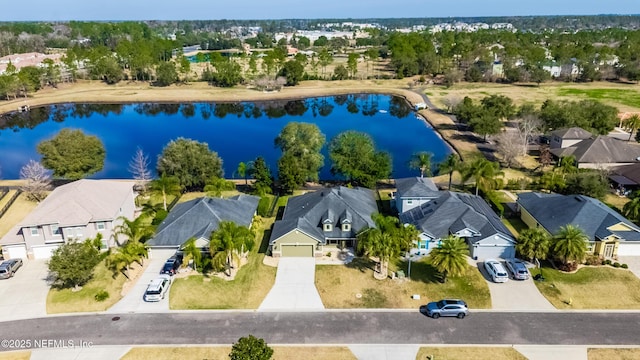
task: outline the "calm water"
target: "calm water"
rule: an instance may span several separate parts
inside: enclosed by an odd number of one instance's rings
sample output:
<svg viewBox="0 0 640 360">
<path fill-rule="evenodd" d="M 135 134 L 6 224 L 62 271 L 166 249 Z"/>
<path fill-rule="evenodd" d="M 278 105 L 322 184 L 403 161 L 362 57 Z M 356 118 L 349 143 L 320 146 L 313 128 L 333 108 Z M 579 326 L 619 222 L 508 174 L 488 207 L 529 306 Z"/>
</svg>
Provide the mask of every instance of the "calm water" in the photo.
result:
<svg viewBox="0 0 640 360">
<path fill-rule="evenodd" d="M 417 176 L 418 171 L 409 169 L 407 164 L 412 152 L 429 151 L 434 153 L 434 164 L 446 157 L 451 151 L 425 121 L 416 117 L 403 99 L 384 95 L 362 95 L 358 94 L 291 101 L 275 101 L 252 103 L 198 103 L 176 104 L 143 103 L 129 104 L 64 104 L 32 109 L 29 113 L 0 114 L 0 176 L 5 179 L 19 179 L 19 169 L 31 159 L 40 160 L 35 145 L 44 140 L 49 139 L 64 128 L 82 129 L 86 134 L 98 136 L 104 144 L 107 152 L 104 169 L 92 177 L 97 178 L 132 178 L 127 167 L 137 147 L 141 147 L 151 160 L 150 168 L 154 170 L 157 157 L 168 142 L 179 137 L 189 138 L 208 143 L 210 149 L 217 152 L 222 157 L 226 177 L 233 177 L 238 164 L 263 156 L 275 174 L 280 151 L 274 147 L 274 139 L 289 121 L 316 123 L 329 141 L 336 135 L 347 130 L 367 132 L 374 140 L 377 148 L 389 152 L 393 159 L 393 177 Z M 325 164 L 321 171 L 321 179 L 330 179 L 330 159 L 324 146 Z"/>
</svg>

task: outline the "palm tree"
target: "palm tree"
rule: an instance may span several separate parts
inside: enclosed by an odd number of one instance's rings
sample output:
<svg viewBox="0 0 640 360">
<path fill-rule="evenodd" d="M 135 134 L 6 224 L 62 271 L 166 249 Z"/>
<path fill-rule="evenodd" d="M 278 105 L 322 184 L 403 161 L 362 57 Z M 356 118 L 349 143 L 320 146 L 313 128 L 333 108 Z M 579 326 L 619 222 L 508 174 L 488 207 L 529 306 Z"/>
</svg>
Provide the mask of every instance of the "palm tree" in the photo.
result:
<svg viewBox="0 0 640 360">
<path fill-rule="evenodd" d="M 106 264 L 109 269 L 114 273 L 114 277 L 119 272 L 123 272 L 126 278 L 130 279 L 129 272 L 129 266 L 135 259 L 131 254 L 122 247 L 118 248 L 106 258 Z"/>
<path fill-rule="evenodd" d="M 183 252 L 185 256 L 185 263 L 189 259 L 193 259 L 193 267 L 197 272 L 197 265 L 200 264 L 202 257 L 202 253 L 200 249 L 196 245 L 196 238 L 190 238 L 185 244 L 183 248 Z"/>
<path fill-rule="evenodd" d="M 178 195 L 182 189 L 178 179 L 179 178 L 163 175 L 159 178 L 151 181 L 150 186 L 152 193 L 158 194 L 162 196 L 163 200 L 163 207 L 166 212 L 167 210 L 167 195 Z"/>
<path fill-rule="evenodd" d="M 451 190 L 453 172 L 459 170 L 461 164 L 460 159 L 456 153 L 452 153 L 443 161 L 438 164 L 438 169 L 439 173 L 449 173 L 449 181 L 448 190 Z"/>
<path fill-rule="evenodd" d="M 575 156 L 571 155 L 569 156 L 565 156 L 560 159 L 560 164 L 559 162 L 558 167 L 563 174 L 567 174 L 576 173 L 578 172 L 578 168 L 576 165 L 576 160 Z"/>
<path fill-rule="evenodd" d="M 448 275 L 457 276 L 463 274 L 467 267 L 467 262 L 466 258 L 469 253 L 469 248 L 464 240 L 450 234 L 447 238 L 443 239 L 440 246 L 431 250 L 428 257 L 428 262 L 439 272 L 443 275 L 443 282 L 446 281 Z"/>
<path fill-rule="evenodd" d="M 239 255 L 252 249 L 255 243 L 255 234 L 249 229 L 230 221 L 224 221 L 219 224 L 218 229 L 211 234 L 210 245 L 211 252 L 213 254 L 212 262 L 216 267 L 228 269 L 229 271 L 228 276 L 232 276 L 232 270 L 234 267 L 235 261 L 239 259 Z"/>
<path fill-rule="evenodd" d="M 629 136 L 628 141 L 630 141 L 632 137 L 634 131 L 640 128 L 640 115 L 636 114 L 633 114 L 628 118 L 623 121 L 623 128 L 627 131 L 629 131 Z"/>
<path fill-rule="evenodd" d="M 129 241 L 123 248 L 124 252 L 130 255 L 132 259 L 137 262 L 142 266 L 144 265 L 144 260 L 148 255 L 148 249 L 143 243 L 135 241 Z"/>
<path fill-rule="evenodd" d="M 640 196 L 635 196 L 637 197 L 632 198 L 632 200 L 626 203 L 623 208 L 623 215 L 628 218 L 633 219 L 631 220 L 638 221 L 640 218 Z"/>
<path fill-rule="evenodd" d="M 529 228 L 531 229 L 526 229 L 521 232 L 516 245 L 517 252 L 523 256 L 530 259 L 546 259 L 550 248 L 551 238 L 547 232 L 540 228 Z"/>
<path fill-rule="evenodd" d="M 122 216 L 118 218 L 123 222 L 114 228 L 114 234 L 117 240 L 118 236 L 122 235 L 126 238 L 128 242 L 142 242 L 149 237 L 153 235 L 153 229 L 149 225 L 145 223 L 145 218 L 140 216 L 133 220 L 129 220 L 128 218 Z M 124 244 L 124 240 L 123 242 L 118 241 L 119 244 Z"/>
<path fill-rule="evenodd" d="M 586 253 L 589 239 L 582 229 L 569 223 L 568 225 L 561 227 L 555 238 L 555 242 L 553 248 L 554 255 L 565 263 L 577 261 L 582 261 Z"/>
<path fill-rule="evenodd" d="M 422 151 L 413 154 L 409 162 L 409 167 L 412 169 L 419 169 L 421 179 L 426 173 L 429 177 L 431 174 L 431 161 L 433 154 L 429 152 Z"/>
<path fill-rule="evenodd" d="M 503 176 L 504 172 L 501 171 L 498 163 L 489 161 L 484 158 L 478 158 L 462 169 L 462 177 L 463 183 L 470 179 L 472 176 L 475 180 L 476 185 L 475 188 L 475 195 L 478 196 L 478 190 L 480 189 L 486 192 L 497 188 L 499 183 L 498 176 Z"/>
<path fill-rule="evenodd" d="M 248 168 L 246 163 L 244 162 L 240 162 L 238 165 L 237 171 L 238 175 L 244 178 L 245 180 L 245 185 L 248 185 L 247 175 L 248 173 Z"/>
<path fill-rule="evenodd" d="M 389 232 L 384 232 L 380 229 L 376 228 L 372 228 L 358 234 L 358 239 L 357 246 L 360 251 L 364 251 L 366 255 L 379 258 L 377 266 L 379 270 L 379 275 L 374 274 L 375 277 L 379 279 L 386 279 L 388 275 L 388 264 L 391 258 L 397 257 L 401 250 L 400 242 Z"/>
<path fill-rule="evenodd" d="M 163 209 L 163 204 L 159 203 L 154 203 L 150 201 L 147 201 L 141 205 L 142 210 L 142 214 L 151 218 L 155 217 L 159 210 Z"/>
</svg>

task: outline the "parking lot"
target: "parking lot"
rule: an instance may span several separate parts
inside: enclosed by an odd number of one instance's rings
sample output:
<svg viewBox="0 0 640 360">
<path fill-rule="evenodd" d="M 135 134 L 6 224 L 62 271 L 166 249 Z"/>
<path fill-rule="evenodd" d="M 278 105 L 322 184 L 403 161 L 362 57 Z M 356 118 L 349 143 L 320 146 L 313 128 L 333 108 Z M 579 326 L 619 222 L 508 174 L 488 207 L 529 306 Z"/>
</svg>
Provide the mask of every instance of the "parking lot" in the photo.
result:
<svg viewBox="0 0 640 360">
<path fill-rule="evenodd" d="M 46 316 L 46 300 L 49 289 L 47 281 L 48 269 L 46 260 L 25 260 L 22 267 L 17 270 L 14 277 L 7 279 L 0 280 L 0 321 L 5 321 L 41 317 Z"/>
<path fill-rule="evenodd" d="M 149 250 L 150 256 L 149 263 L 145 271 L 141 275 L 128 293 L 118 302 L 106 311 L 110 313 L 151 312 L 167 312 L 169 309 L 169 299 L 168 292 L 165 298 L 158 302 L 145 302 L 143 298 L 146 289 L 151 280 L 157 278 L 166 260 L 175 253 L 175 249 L 171 250 Z"/>
<path fill-rule="evenodd" d="M 499 310 L 526 311 L 554 311 L 556 309 L 537 289 L 532 278 L 525 280 L 514 280 L 510 272 L 510 279 L 504 283 L 494 283 L 486 272 L 483 261 L 473 262 L 473 266 L 477 266 L 487 282 L 491 295 L 492 309 Z"/>
</svg>

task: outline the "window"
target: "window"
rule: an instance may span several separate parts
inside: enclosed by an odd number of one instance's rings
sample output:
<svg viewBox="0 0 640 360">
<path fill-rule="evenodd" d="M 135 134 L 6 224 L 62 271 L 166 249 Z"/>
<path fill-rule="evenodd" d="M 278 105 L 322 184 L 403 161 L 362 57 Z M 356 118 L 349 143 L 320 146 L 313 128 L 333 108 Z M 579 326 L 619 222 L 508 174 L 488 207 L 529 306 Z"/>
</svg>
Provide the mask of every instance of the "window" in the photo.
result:
<svg viewBox="0 0 640 360">
<path fill-rule="evenodd" d="M 96 225 L 97 230 L 100 231 L 106 230 L 105 229 L 105 223 L 103 222 L 97 222 Z"/>
<path fill-rule="evenodd" d="M 351 229 L 351 225 L 349 224 L 342 224 L 342 231 L 350 231 Z"/>
<path fill-rule="evenodd" d="M 83 236 L 83 228 L 81 227 L 76 227 L 75 230 L 75 235 L 78 239 L 79 238 Z"/>
<path fill-rule="evenodd" d="M 324 231 L 332 231 L 332 224 L 324 224 L 323 227 Z"/>
<path fill-rule="evenodd" d="M 30 230 L 31 236 L 39 236 L 39 232 L 37 227 L 31 227 Z"/>
<path fill-rule="evenodd" d="M 61 231 L 58 225 L 51 225 L 51 231 L 52 235 L 56 236 L 60 236 L 61 235 Z"/>
<path fill-rule="evenodd" d="M 412 204 L 412 200 L 410 199 L 408 199 L 407 202 L 407 204 Z"/>
</svg>

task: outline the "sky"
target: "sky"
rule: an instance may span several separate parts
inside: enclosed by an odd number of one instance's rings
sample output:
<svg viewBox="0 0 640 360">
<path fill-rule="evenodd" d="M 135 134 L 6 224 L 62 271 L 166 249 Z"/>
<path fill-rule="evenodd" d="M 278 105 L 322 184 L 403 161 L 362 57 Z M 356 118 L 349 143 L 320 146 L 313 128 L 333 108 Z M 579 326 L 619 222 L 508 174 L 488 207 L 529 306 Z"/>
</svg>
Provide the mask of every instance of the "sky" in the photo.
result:
<svg viewBox="0 0 640 360">
<path fill-rule="evenodd" d="M 0 9 L 0 21 L 77 20 L 188 20 L 199 19 L 208 20 L 231 19 L 345 18 L 455 17 L 488 16 L 565 15 L 623 14 L 640 14 L 640 0 L 634 0 L 325 0 L 321 1 L 305 0 L 238 0 L 234 1 L 214 0 L 3 0 Z"/>
</svg>

